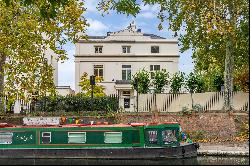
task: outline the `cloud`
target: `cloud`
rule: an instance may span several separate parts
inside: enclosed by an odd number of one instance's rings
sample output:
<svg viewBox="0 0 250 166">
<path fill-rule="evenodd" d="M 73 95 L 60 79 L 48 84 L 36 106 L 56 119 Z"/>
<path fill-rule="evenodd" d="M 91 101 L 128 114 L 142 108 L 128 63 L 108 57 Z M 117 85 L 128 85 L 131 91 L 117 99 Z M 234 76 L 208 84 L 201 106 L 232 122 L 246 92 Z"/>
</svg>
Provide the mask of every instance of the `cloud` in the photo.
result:
<svg viewBox="0 0 250 166">
<path fill-rule="evenodd" d="M 145 5 L 141 4 L 140 6 L 141 10 L 140 14 L 138 14 L 139 19 L 140 18 L 144 18 L 151 19 L 156 18 L 158 12 L 160 8 L 160 6 L 158 5 L 147 5 L 149 4 Z"/>
<path fill-rule="evenodd" d="M 144 12 L 139 14 L 138 13 L 138 17 L 140 17 L 150 19 L 157 17 L 156 16 L 154 13 L 150 12 Z"/>
<path fill-rule="evenodd" d="M 98 13 L 98 12 L 97 8 L 96 8 L 98 4 L 98 0 L 85 0 L 85 5 L 84 3 L 86 10 L 86 12 L 91 12 Z"/>
<path fill-rule="evenodd" d="M 91 25 L 87 28 L 87 34 L 90 35 L 104 35 L 108 30 L 109 29 L 108 26 L 107 26 L 100 21 L 89 18 L 90 19 L 87 19 L 89 24 Z"/>
</svg>

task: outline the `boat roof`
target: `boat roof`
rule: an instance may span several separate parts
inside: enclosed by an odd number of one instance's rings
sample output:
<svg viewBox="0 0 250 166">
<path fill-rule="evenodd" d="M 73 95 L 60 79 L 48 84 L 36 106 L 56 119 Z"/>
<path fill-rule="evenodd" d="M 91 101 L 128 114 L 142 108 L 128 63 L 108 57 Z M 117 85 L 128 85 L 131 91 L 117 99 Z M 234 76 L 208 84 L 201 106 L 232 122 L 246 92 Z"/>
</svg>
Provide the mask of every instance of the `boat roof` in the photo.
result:
<svg viewBox="0 0 250 166">
<path fill-rule="evenodd" d="M 73 124 L 55 125 L 15 125 L 4 123 L 0 123 L 0 128 L 61 128 L 78 127 L 127 127 L 144 126 L 149 126 L 165 124 L 180 124 L 177 122 L 161 122 L 159 123 L 134 123 L 122 124 L 124 123 L 118 124 Z"/>
</svg>

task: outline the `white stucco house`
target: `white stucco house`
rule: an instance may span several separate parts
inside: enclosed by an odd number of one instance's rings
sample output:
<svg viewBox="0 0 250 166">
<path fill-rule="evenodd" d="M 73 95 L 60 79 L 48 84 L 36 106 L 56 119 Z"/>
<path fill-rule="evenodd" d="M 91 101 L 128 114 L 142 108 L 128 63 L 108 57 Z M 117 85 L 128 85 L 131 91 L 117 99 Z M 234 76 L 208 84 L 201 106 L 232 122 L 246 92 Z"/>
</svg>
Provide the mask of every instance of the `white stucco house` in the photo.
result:
<svg viewBox="0 0 250 166">
<path fill-rule="evenodd" d="M 127 97 L 135 95 L 131 85 L 130 84 L 130 80 L 135 73 L 144 68 L 145 70 L 152 71 L 164 69 L 173 74 L 173 73 L 178 72 L 179 54 L 178 43 L 177 39 L 168 39 L 152 34 L 144 33 L 139 29 L 138 29 L 133 21 L 127 28 L 116 32 L 107 32 L 107 36 L 89 36 L 89 40 L 81 39 L 76 43 L 75 58 L 75 89 L 76 93 L 82 92 L 79 83 L 82 73 L 87 72 L 89 76 L 94 75 L 103 77 L 103 81 L 99 83 L 105 87 L 105 92 L 107 95 L 112 94 L 119 94 L 119 96 Z"/>
<path fill-rule="evenodd" d="M 67 95 L 72 95 L 74 94 L 74 90 L 72 90 L 70 86 L 66 85 L 58 85 L 58 61 L 56 60 L 57 56 L 51 49 L 46 49 L 45 52 L 45 56 L 48 63 L 49 64 L 53 67 L 54 71 L 53 72 L 53 78 L 54 84 L 56 87 L 56 91 L 58 95 L 66 96 Z"/>
<path fill-rule="evenodd" d="M 48 63 L 49 64 L 53 67 L 54 71 L 53 72 L 53 79 L 55 86 L 58 86 L 58 61 L 56 59 L 57 55 L 52 50 L 48 48 L 49 49 L 46 49 L 44 53 L 45 55 L 45 57 Z"/>
</svg>

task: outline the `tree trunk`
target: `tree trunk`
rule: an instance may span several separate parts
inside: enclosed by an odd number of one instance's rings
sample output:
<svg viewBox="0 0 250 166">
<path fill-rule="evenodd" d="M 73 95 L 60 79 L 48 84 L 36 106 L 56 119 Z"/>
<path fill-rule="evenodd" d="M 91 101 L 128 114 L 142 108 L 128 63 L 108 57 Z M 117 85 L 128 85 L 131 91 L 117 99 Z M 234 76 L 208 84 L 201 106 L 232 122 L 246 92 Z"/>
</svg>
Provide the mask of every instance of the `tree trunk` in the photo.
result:
<svg viewBox="0 0 250 166">
<path fill-rule="evenodd" d="M 230 111 L 233 109 L 232 105 L 232 101 L 233 83 L 233 79 L 234 61 L 234 40 L 236 25 L 236 20 L 234 12 L 235 12 L 234 6 L 235 8 L 234 1 L 229 1 L 228 11 L 229 11 L 229 20 L 230 27 L 229 27 L 226 40 L 226 55 L 225 62 L 224 81 L 225 92 L 224 97 L 224 110 L 229 111 Z M 229 30 L 230 28 L 233 30 Z"/>
<path fill-rule="evenodd" d="M 4 97 L 5 97 L 3 92 L 4 90 L 4 70 L 3 66 L 4 66 L 6 60 L 6 56 L 4 54 L 0 53 L 0 111 L 3 111 L 4 109 Z"/>
<path fill-rule="evenodd" d="M 226 54 L 225 63 L 224 82 L 225 91 L 224 92 L 224 110 L 228 111 L 232 110 L 232 101 L 233 83 L 233 70 L 234 62 L 233 49 L 232 38 L 228 38 L 227 42 L 226 43 Z"/>
<path fill-rule="evenodd" d="M 192 108 L 191 108 L 193 111 L 194 107 L 193 96 L 193 92 L 189 93 L 191 94 L 191 104 Z"/>
</svg>

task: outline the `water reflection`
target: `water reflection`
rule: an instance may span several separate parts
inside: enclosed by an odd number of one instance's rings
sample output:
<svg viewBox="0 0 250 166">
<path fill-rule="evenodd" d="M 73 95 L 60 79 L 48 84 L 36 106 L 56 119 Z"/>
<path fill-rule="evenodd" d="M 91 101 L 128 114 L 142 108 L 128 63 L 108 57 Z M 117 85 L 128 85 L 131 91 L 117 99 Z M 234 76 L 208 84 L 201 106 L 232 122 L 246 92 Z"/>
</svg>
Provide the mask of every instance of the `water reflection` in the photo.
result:
<svg viewBox="0 0 250 166">
<path fill-rule="evenodd" d="M 178 159 L 156 160 L 114 160 L 92 159 L 0 159 L 0 165 L 249 165 L 249 158 L 247 157 L 223 157 L 207 156 L 201 157 L 203 156 L 200 156 L 196 158 L 186 159 Z"/>
</svg>

